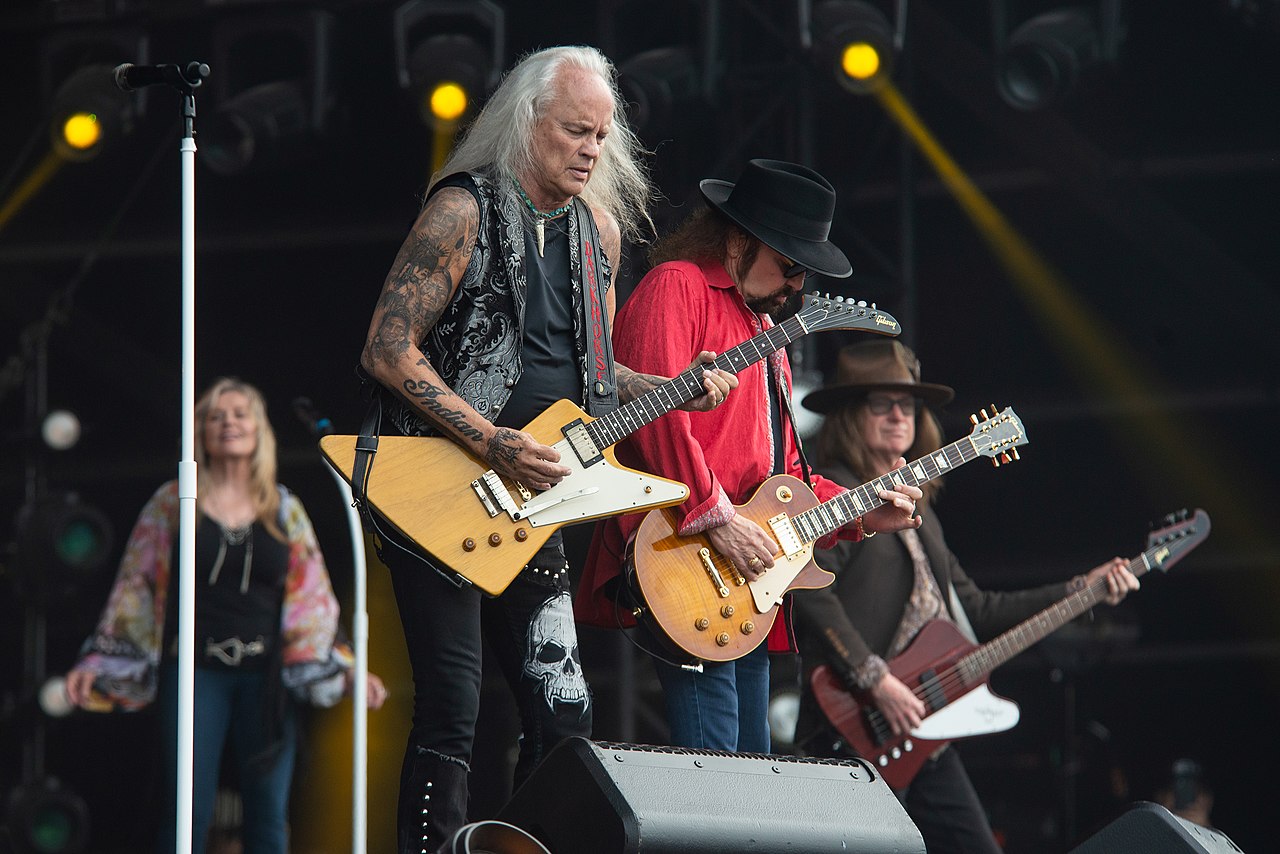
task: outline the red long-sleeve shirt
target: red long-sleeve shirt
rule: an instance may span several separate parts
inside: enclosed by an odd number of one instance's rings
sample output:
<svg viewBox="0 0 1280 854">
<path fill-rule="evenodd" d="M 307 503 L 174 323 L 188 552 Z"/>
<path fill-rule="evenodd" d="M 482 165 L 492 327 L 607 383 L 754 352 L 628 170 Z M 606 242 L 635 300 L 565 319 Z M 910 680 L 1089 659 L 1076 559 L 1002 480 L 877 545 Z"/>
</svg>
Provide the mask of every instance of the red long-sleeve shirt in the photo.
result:
<svg viewBox="0 0 1280 854">
<path fill-rule="evenodd" d="M 766 368 L 772 369 L 791 390 L 791 371 L 784 350 L 738 372 L 739 386 L 712 412 L 671 411 L 642 428 L 616 447 L 622 463 L 687 484 L 691 496 L 675 509 L 680 522 L 679 534 L 695 534 L 726 523 L 735 515 L 734 505 L 744 504 L 774 470 L 772 429 Z M 658 265 L 644 277 L 617 314 L 613 336 L 616 361 L 635 371 L 671 378 L 685 369 L 701 349 L 722 353 L 750 339 L 773 322 L 749 309 L 722 265 L 716 261 L 696 263 L 677 261 Z M 619 575 L 625 546 L 643 520 L 643 514 L 631 514 L 602 521 L 596 528 L 576 603 L 577 618 L 587 624 L 617 627 L 619 616 L 602 588 Z M 786 464 L 781 471 L 802 478 L 794 435 L 788 423 L 782 429 Z M 846 490 L 821 476 L 810 477 L 816 496 L 825 501 Z"/>
</svg>

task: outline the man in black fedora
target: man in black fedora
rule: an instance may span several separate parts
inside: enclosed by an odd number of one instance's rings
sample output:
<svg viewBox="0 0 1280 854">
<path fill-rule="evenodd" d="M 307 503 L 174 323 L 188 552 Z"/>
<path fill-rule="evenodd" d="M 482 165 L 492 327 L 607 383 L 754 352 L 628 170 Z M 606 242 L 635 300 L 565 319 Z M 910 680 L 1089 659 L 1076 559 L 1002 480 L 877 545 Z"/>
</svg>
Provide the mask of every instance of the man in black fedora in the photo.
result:
<svg viewBox="0 0 1280 854">
<path fill-rule="evenodd" d="M 833 188 L 821 175 L 803 166 L 773 160 L 752 160 L 735 183 L 708 179 L 699 185 L 707 204 L 654 246 L 648 259 L 654 265 L 618 312 L 614 335 L 615 356 L 639 372 L 670 376 L 687 366 L 698 341 L 719 353 L 735 347 L 773 325 L 798 298 L 811 272 L 841 278 L 853 272 L 847 257 L 827 239 L 836 202 Z M 635 432 L 616 452 L 631 465 L 687 483 L 691 497 L 676 509 L 680 535 L 703 534 L 739 574 L 752 581 L 773 567 L 776 541 L 757 524 L 736 511 L 770 475 L 784 473 L 803 478 L 793 429 L 787 424 L 791 377 L 785 350 L 740 371 L 738 390 L 712 411 L 696 414 L 676 412 Z M 656 655 L 654 661 L 664 690 L 671 743 L 682 747 L 770 753 L 767 707 L 769 696 L 769 649 L 791 649 L 786 618 L 775 622 L 776 634 L 741 658 L 695 671 Z M 636 515 L 606 521 L 597 528 L 575 608 L 579 621 L 608 628 L 632 623 L 614 599 L 626 546 L 643 519 Z M 918 527 L 915 504 L 921 492 L 905 485 L 898 491 L 880 493 L 887 503 L 852 521 L 828 540 Z M 819 498 L 826 501 L 845 489 L 817 476 L 811 482 Z"/>
</svg>

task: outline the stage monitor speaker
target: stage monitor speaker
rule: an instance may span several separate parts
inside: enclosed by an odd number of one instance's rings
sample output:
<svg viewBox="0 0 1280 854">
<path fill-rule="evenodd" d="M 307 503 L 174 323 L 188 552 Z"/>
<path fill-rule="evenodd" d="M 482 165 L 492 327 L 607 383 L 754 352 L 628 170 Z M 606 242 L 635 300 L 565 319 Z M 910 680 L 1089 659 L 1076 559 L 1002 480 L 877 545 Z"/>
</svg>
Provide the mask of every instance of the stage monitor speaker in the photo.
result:
<svg viewBox="0 0 1280 854">
<path fill-rule="evenodd" d="M 1240 848 L 1221 832 L 1203 827 L 1173 814 L 1167 809 L 1151 802 L 1138 802 L 1125 813 L 1072 850 L 1071 854 L 1113 854 L 1118 851 L 1127 854 L 1243 854 Z"/>
<path fill-rule="evenodd" d="M 897 852 L 925 852 L 923 838 L 891 790 L 870 764 L 858 759 L 830 760 L 608 743 L 572 737 L 557 746 L 512 797 L 497 818 L 528 831 L 554 854 L 674 854 L 729 854 L 799 852 L 806 854 Z"/>
</svg>

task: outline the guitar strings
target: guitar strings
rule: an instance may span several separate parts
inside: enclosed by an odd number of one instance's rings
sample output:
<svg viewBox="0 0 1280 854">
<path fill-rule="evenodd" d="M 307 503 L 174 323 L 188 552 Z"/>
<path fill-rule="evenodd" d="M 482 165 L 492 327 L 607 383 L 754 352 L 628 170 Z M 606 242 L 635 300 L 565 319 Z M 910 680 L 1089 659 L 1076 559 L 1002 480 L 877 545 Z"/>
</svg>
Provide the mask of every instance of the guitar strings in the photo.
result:
<svg viewBox="0 0 1280 854">
<path fill-rule="evenodd" d="M 942 690 L 944 698 L 948 690 L 961 686 L 966 682 L 961 672 L 964 665 L 979 650 L 975 650 L 960 659 L 954 664 L 939 673 L 935 679 L 927 685 L 912 687 L 912 694 L 927 704 L 926 696 Z M 1104 590 L 1107 586 L 1105 576 L 1036 615 L 1028 623 L 1074 599 L 1085 599 Z M 872 725 L 888 724 L 878 706 L 867 709 L 867 716 Z M 1128 569 L 1136 575 L 1141 575 L 1142 563 L 1138 557 L 1129 562 Z M 999 644 L 1008 632 L 993 640 L 991 644 Z"/>
</svg>

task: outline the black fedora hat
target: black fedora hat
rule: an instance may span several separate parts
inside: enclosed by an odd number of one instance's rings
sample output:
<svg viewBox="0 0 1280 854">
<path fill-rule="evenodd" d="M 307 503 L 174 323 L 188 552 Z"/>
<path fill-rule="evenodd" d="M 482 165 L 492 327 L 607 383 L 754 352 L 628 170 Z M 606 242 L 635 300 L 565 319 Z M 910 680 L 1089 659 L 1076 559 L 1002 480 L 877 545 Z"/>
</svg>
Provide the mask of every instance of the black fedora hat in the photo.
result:
<svg viewBox="0 0 1280 854">
<path fill-rule="evenodd" d="M 805 396 L 801 404 L 812 411 L 825 414 L 851 402 L 860 401 L 870 390 L 905 391 L 933 406 L 940 406 L 952 401 L 955 391 L 946 385 L 920 382 L 920 363 L 914 352 L 897 340 L 873 339 L 843 347 L 838 354 L 837 365 L 831 382 Z"/>
<path fill-rule="evenodd" d="M 851 264 L 842 251 L 828 241 L 835 205 L 835 191 L 831 184 L 818 173 L 801 165 L 776 160 L 752 159 L 744 168 L 736 184 L 716 179 L 706 179 L 700 182 L 700 190 L 710 205 L 724 214 L 750 234 L 789 259 L 813 271 L 837 278 L 847 278 L 852 272 Z"/>
</svg>

